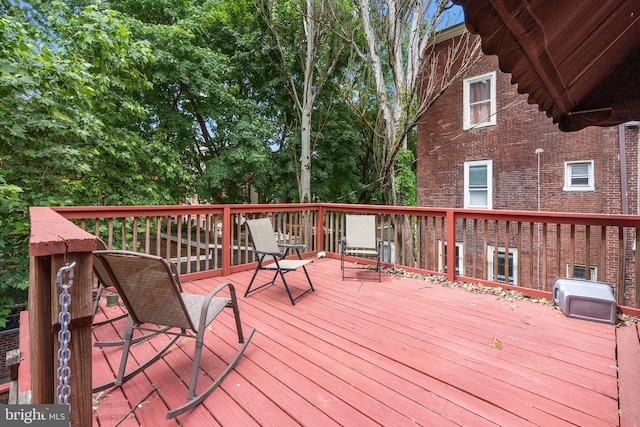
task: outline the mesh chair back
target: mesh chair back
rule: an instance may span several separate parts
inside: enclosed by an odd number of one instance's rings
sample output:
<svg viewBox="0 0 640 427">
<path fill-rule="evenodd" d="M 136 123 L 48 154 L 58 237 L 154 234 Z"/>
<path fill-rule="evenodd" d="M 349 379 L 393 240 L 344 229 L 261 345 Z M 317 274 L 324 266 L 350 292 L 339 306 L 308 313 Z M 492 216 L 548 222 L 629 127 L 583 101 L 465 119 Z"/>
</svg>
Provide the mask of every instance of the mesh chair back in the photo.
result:
<svg viewBox="0 0 640 427">
<path fill-rule="evenodd" d="M 346 227 L 345 234 L 347 247 L 354 248 L 376 249 L 376 219 L 375 215 L 346 215 Z"/>
<path fill-rule="evenodd" d="M 160 257 L 132 252 L 120 251 L 95 251 L 94 256 L 103 262 L 103 268 L 111 274 L 114 284 L 136 324 L 150 323 L 160 325 L 190 329 L 195 329 L 187 313 L 181 294 L 181 290 L 172 273 L 170 267 L 166 261 Z"/>
<path fill-rule="evenodd" d="M 246 222 L 255 250 L 259 252 L 274 253 L 280 253 L 281 251 L 277 243 L 277 240 L 274 235 L 274 231 L 271 222 L 269 218 L 261 218 L 257 219 L 247 220 Z"/>
<path fill-rule="evenodd" d="M 106 243 L 100 238 L 96 238 L 96 250 L 106 250 L 108 249 Z"/>
<path fill-rule="evenodd" d="M 98 279 L 102 284 L 103 287 L 109 288 L 114 287 L 113 281 L 110 276 L 104 265 L 101 261 L 94 257 L 93 264 L 94 273 L 95 273 Z M 102 239 L 98 238 L 96 240 L 96 251 L 103 251 L 108 249 L 105 243 Z"/>
</svg>

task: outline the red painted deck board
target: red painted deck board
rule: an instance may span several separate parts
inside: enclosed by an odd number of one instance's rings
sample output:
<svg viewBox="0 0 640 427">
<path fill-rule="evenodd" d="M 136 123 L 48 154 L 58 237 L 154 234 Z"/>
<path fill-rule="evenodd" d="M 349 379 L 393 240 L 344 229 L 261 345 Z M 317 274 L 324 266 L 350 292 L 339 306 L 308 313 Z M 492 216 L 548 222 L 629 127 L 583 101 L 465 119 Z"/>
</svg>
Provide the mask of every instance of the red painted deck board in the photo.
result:
<svg viewBox="0 0 640 427">
<path fill-rule="evenodd" d="M 257 331 L 237 367 L 202 405 L 170 422 L 164 419 L 166 411 L 184 402 L 188 385 L 193 342 L 182 343 L 156 364 L 118 388 L 110 390 L 96 411 L 94 426 L 112 426 L 158 384 L 158 392 L 153 392 L 123 425 L 220 425 L 224 426 L 251 425 L 398 425 L 554 425 L 627 426 L 638 425 L 638 409 L 632 406 L 640 383 L 637 371 L 640 360 L 637 325 L 621 327 L 567 318 L 555 308 L 527 301 L 512 301 L 411 278 L 383 276 L 382 283 L 341 279 L 338 260 L 324 258 L 306 266 L 316 289 L 292 306 L 280 281 L 248 298 L 242 297 L 253 272 L 183 283 L 186 291 L 203 294 L 225 280 L 236 286 L 245 334 L 254 325 Z M 230 313 L 215 321 L 205 340 L 202 368 L 214 377 L 234 355 L 238 345 Z M 119 362 L 119 347 L 94 350 L 94 384 L 109 377 Z M 295 295 L 305 288 L 306 279 L 302 273 L 292 272 L 285 275 Z M 94 328 L 96 339 L 114 338 L 125 323 Z M 162 338 L 158 337 L 133 347 L 134 355 L 138 359 L 151 352 Z M 618 360 L 622 340 L 626 352 L 620 362 L 620 403 L 618 399 Z M 202 372 L 198 385 L 203 388 L 209 379 Z M 493 337 L 501 342 L 501 350 L 490 346 Z M 618 404 L 625 412 L 620 420 Z"/>
<path fill-rule="evenodd" d="M 635 427 L 640 426 L 640 422 L 639 409 L 640 403 L 638 399 L 640 395 L 640 329 L 638 324 L 632 324 L 617 329 L 618 340 L 619 381 L 621 390 L 620 397 L 620 415 L 622 427 Z"/>
</svg>

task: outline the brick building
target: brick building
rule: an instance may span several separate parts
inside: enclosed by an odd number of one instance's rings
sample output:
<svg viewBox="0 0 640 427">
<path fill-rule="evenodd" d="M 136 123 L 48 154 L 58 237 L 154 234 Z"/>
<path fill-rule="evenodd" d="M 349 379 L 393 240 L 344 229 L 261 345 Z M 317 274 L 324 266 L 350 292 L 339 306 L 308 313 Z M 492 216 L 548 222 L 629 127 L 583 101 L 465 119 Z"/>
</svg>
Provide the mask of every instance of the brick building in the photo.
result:
<svg viewBox="0 0 640 427">
<path fill-rule="evenodd" d="M 638 214 L 638 165 L 640 161 L 638 150 L 638 125 L 631 123 L 609 128 L 591 127 L 575 132 L 562 132 L 537 106 L 528 104 L 528 94 L 519 94 L 516 86 L 511 84 L 511 75 L 500 72 L 497 56 L 484 56 L 465 77 L 453 83 L 429 110 L 418 126 L 417 163 L 418 205 L 430 207 L 596 213 L 615 214 Z M 446 31 L 450 37 L 456 37 L 465 29 L 463 24 Z M 437 44 L 437 49 L 446 49 L 451 42 L 449 38 Z M 525 264 L 522 259 L 527 254 L 515 254 L 515 263 Z M 591 273 L 601 280 L 607 279 L 597 276 L 597 266 L 591 266 Z"/>
</svg>

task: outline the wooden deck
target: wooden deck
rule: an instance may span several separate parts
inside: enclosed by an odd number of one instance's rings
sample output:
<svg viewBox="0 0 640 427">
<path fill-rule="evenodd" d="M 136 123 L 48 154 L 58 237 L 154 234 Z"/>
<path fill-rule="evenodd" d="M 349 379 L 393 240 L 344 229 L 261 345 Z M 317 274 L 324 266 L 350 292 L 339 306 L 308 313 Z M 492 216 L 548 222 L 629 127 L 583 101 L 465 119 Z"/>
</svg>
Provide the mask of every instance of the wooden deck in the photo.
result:
<svg viewBox="0 0 640 427">
<path fill-rule="evenodd" d="M 168 408 L 184 403 L 194 340 L 184 342 L 151 367 L 122 386 L 94 396 L 95 406 L 94 426 L 130 426 L 249 426 L 253 425 L 358 426 L 450 425 L 549 426 L 639 426 L 637 397 L 640 393 L 640 349 L 637 324 L 621 327 L 568 318 L 555 308 L 527 301 L 510 302 L 492 295 L 478 294 L 417 279 L 383 276 L 382 283 L 357 280 L 341 281 L 339 261 L 323 257 L 307 267 L 316 289 L 292 306 L 280 282 L 248 298 L 241 298 L 253 272 L 183 284 L 188 292 L 205 293 L 224 280 L 236 285 L 245 333 L 253 326 L 257 331 L 238 365 L 217 390 L 195 409 L 171 421 L 164 419 Z M 222 370 L 238 349 L 230 315 L 224 315 L 221 322 L 215 321 L 205 341 L 202 366 L 211 376 Z M 93 349 L 93 381 L 95 385 L 112 375 L 109 366 L 118 367 L 120 347 Z M 114 336 L 124 323 L 94 328 L 94 336 L 102 341 Z M 134 346 L 135 355 L 142 358 L 163 340 L 159 337 Z M 290 284 L 304 284 L 302 273 L 292 272 L 286 276 Z M 119 307 L 104 308 L 112 315 Z M 204 386 L 208 378 L 202 376 L 199 385 Z"/>
</svg>

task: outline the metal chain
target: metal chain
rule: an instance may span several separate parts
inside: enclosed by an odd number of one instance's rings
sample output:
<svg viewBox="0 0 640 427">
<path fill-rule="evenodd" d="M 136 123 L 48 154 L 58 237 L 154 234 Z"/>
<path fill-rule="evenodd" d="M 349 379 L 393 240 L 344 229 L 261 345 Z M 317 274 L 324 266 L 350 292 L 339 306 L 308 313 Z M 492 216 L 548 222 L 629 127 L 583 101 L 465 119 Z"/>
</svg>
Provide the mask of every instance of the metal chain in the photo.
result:
<svg viewBox="0 0 640 427">
<path fill-rule="evenodd" d="M 69 311 L 71 301 L 71 297 L 67 290 L 73 285 L 73 269 L 76 263 L 72 262 L 59 269 L 56 278 L 56 283 L 62 290 L 59 297 L 59 302 L 61 309 L 58 318 L 61 328 L 58 334 L 58 339 L 60 346 L 58 352 L 58 358 L 59 366 L 57 370 L 57 377 L 58 381 L 57 392 L 57 396 L 58 404 L 68 404 L 68 398 L 70 393 L 69 378 L 71 373 L 68 364 L 71 353 L 69 347 L 71 336 L 69 329 L 71 318 Z"/>
</svg>

